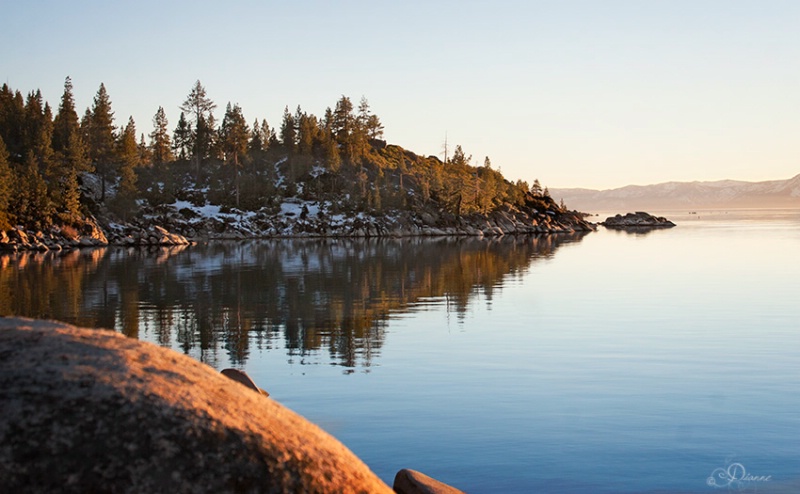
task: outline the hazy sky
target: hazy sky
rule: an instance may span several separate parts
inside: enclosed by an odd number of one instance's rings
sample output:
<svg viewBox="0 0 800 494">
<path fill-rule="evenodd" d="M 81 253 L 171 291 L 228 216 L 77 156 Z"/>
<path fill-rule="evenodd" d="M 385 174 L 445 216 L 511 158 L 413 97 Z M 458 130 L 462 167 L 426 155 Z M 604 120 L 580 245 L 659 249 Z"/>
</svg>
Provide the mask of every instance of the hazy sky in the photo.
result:
<svg viewBox="0 0 800 494">
<path fill-rule="evenodd" d="M 178 121 L 179 107 L 198 78 L 216 103 L 220 119 L 227 101 L 241 104 L 248 122 L 263 118 L 278 127 L 285 105 L 320 116 L 344 94 L 357 103 L 364 95 L 385 126 L 385 139 L 423 155 L 442 154 L 445 135 L 479 163 L 488 155 L 508 179 L 539 180 L 550 187 L 612 188 L 629 184 L 718 179 L 764 180 L 789 178 L 800 173 L 800 1 L 751 0 L 511 1 L 225 1 L 0 1 L 0 80 L 25 93 L 41 88 L 45 99 L 57 108 L 66 75 L 72 77 L 79 114 L 89 107 L 101 81 L 107 86 L 118 126 L 133 115 L 139 132 L 150 133 L 157 106 L 164 106 L 172 129 Z"/>
</svg>

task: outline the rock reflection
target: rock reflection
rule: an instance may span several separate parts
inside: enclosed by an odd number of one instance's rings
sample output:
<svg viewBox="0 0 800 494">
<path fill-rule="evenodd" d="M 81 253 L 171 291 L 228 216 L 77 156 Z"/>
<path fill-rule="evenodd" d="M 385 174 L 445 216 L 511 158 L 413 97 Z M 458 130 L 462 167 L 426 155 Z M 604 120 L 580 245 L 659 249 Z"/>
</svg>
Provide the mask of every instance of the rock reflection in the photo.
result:
<svg viewBox="0 0 800 494">
<path fill-rule="evenodd" d="M 214 366 L 221 351 L 235 364 L 244 364 L 254 344 L 257 348 L 285 348 L 292 358 L 327 350 L 333 362 L 347 367 L 370 366 L 380 353 L 389 317 L 424 308 L 427 301 L 447 299 L 447 309 L 463 315 L 477 293 L 489 299 L 506 276 L 524 273 L 535 259 L 551 256 L 560 245 L 582 239 L 582 233 L 531 237 L 506 237 L 498 239 L 438 238 L 303 240 L 228 242 L 168 249 L 110 248 L 59 254 L 17 254 L 0 256 L 0 314 L 55 319 L 89 327 L 111 327 L 133 338 L 145 337 L 164 346 L 175 346 Z"/>
</svg>

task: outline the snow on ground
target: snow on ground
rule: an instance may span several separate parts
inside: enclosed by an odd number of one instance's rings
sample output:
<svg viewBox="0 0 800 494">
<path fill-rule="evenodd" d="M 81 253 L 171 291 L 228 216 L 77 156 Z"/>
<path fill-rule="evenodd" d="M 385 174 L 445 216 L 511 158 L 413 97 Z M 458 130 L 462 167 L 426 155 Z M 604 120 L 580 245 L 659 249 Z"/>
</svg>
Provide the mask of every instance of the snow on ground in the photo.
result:
<svg viewBox="0 0 800 494">
<path fill-rule="evenodd" d="M 322 166 L 318 163 L 316 163 L 313 167 L 310 173 L 310 175 L 314 178 L 316 178 L 326 173 L 327 170 Z"/>
<path fill-rule="evenodd" d="M 302 201 L 294 199 L 288 199 L 281 204 L 281 214 L 288 216 L 299 216 L 302 212 L 304 206 L 306 207 L 309 217 L 316 217 L 320 210 L 319 204 L 317 202 L 307 201 Z"/>
<path fill-rule="evenodd" d="M 170 205 L 177 211 L 184 209 L 189 209 L 197 215 L 204 219 L 211 219 L 235 225 L 240 229 L 251 230 L 250 226 L 246 224 L 258 213 L 254 212 L 240 212 L 222 213 L 220 205 L 206 204 L 203 206 L 196 206 L 188 201 L 177 200 L 176 202 Z"/>
</svg>

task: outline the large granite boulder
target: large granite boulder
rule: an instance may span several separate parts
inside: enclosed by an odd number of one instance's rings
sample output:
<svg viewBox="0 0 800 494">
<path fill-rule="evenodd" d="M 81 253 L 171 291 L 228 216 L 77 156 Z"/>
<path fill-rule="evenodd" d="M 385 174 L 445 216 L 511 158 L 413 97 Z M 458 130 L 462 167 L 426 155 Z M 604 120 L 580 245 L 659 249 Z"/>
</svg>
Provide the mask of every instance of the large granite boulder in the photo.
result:
<svg viewBox="0 0 800 494">
<path fill-rule="evenodd" d="M 641 229 L 664 228 L 675 227 L 674 223 L 663 217 L 658 217 L 645 212 L 635 212 L 624 215 L 618 214 L 613 217 L 609 217 L 601 224 L 607 228 L 618 229 Z"/>
<path fill-rule="evenodd" d="M 238 383 L 187 356 L 105 330 L 80 329 L 63 324 L 22 319 L 0 318 L 0 492 L 140 492 L 201 493 L 248 492 L 271 493 L 380 493 L 393 492 L 369 468 L 339 442 L 313 424 L 259 392 Z"/>
</svg>

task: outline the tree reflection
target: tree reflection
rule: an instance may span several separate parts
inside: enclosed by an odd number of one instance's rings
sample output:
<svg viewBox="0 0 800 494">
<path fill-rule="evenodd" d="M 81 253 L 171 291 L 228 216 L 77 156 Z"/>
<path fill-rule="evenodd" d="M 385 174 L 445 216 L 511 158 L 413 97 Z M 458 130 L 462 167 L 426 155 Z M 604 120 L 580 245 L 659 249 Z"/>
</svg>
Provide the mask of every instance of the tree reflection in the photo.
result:
<svg viewBox="0 0 800 494">
<path fill-rule="evenodd" d="M 61 254 L 26 253 L 0 256 L 0 314 L 56 319 L 87 327 L 111 327 L 134 339 L 144 335 L 164 346 L 175 346 L 214 366 L 221 351 L 235 364 L 244 364 L 254 344 L 258 348 L 276 348 L 283 344 L 290 356 L 302 359 L 313 353 L 327 351 L 334 362 L 347 367 L 370 366 L 380 354 L 389 317 L 423 308 L 426 301 L 446 301 L 448 310 L 463 316 L 473 298 L 480 294 L 488 301 L 509 276 L 522 276 L 536 259 L 551 256 L 560 245 L 580 240 L 584 234 L 565 234 L 534 237 L 505 237 L 498 239 L 458 238 L 348 239 L 304 239 L 213 243 L 199 246 L 150 249 L 107 248 Z"/>
</svg>

